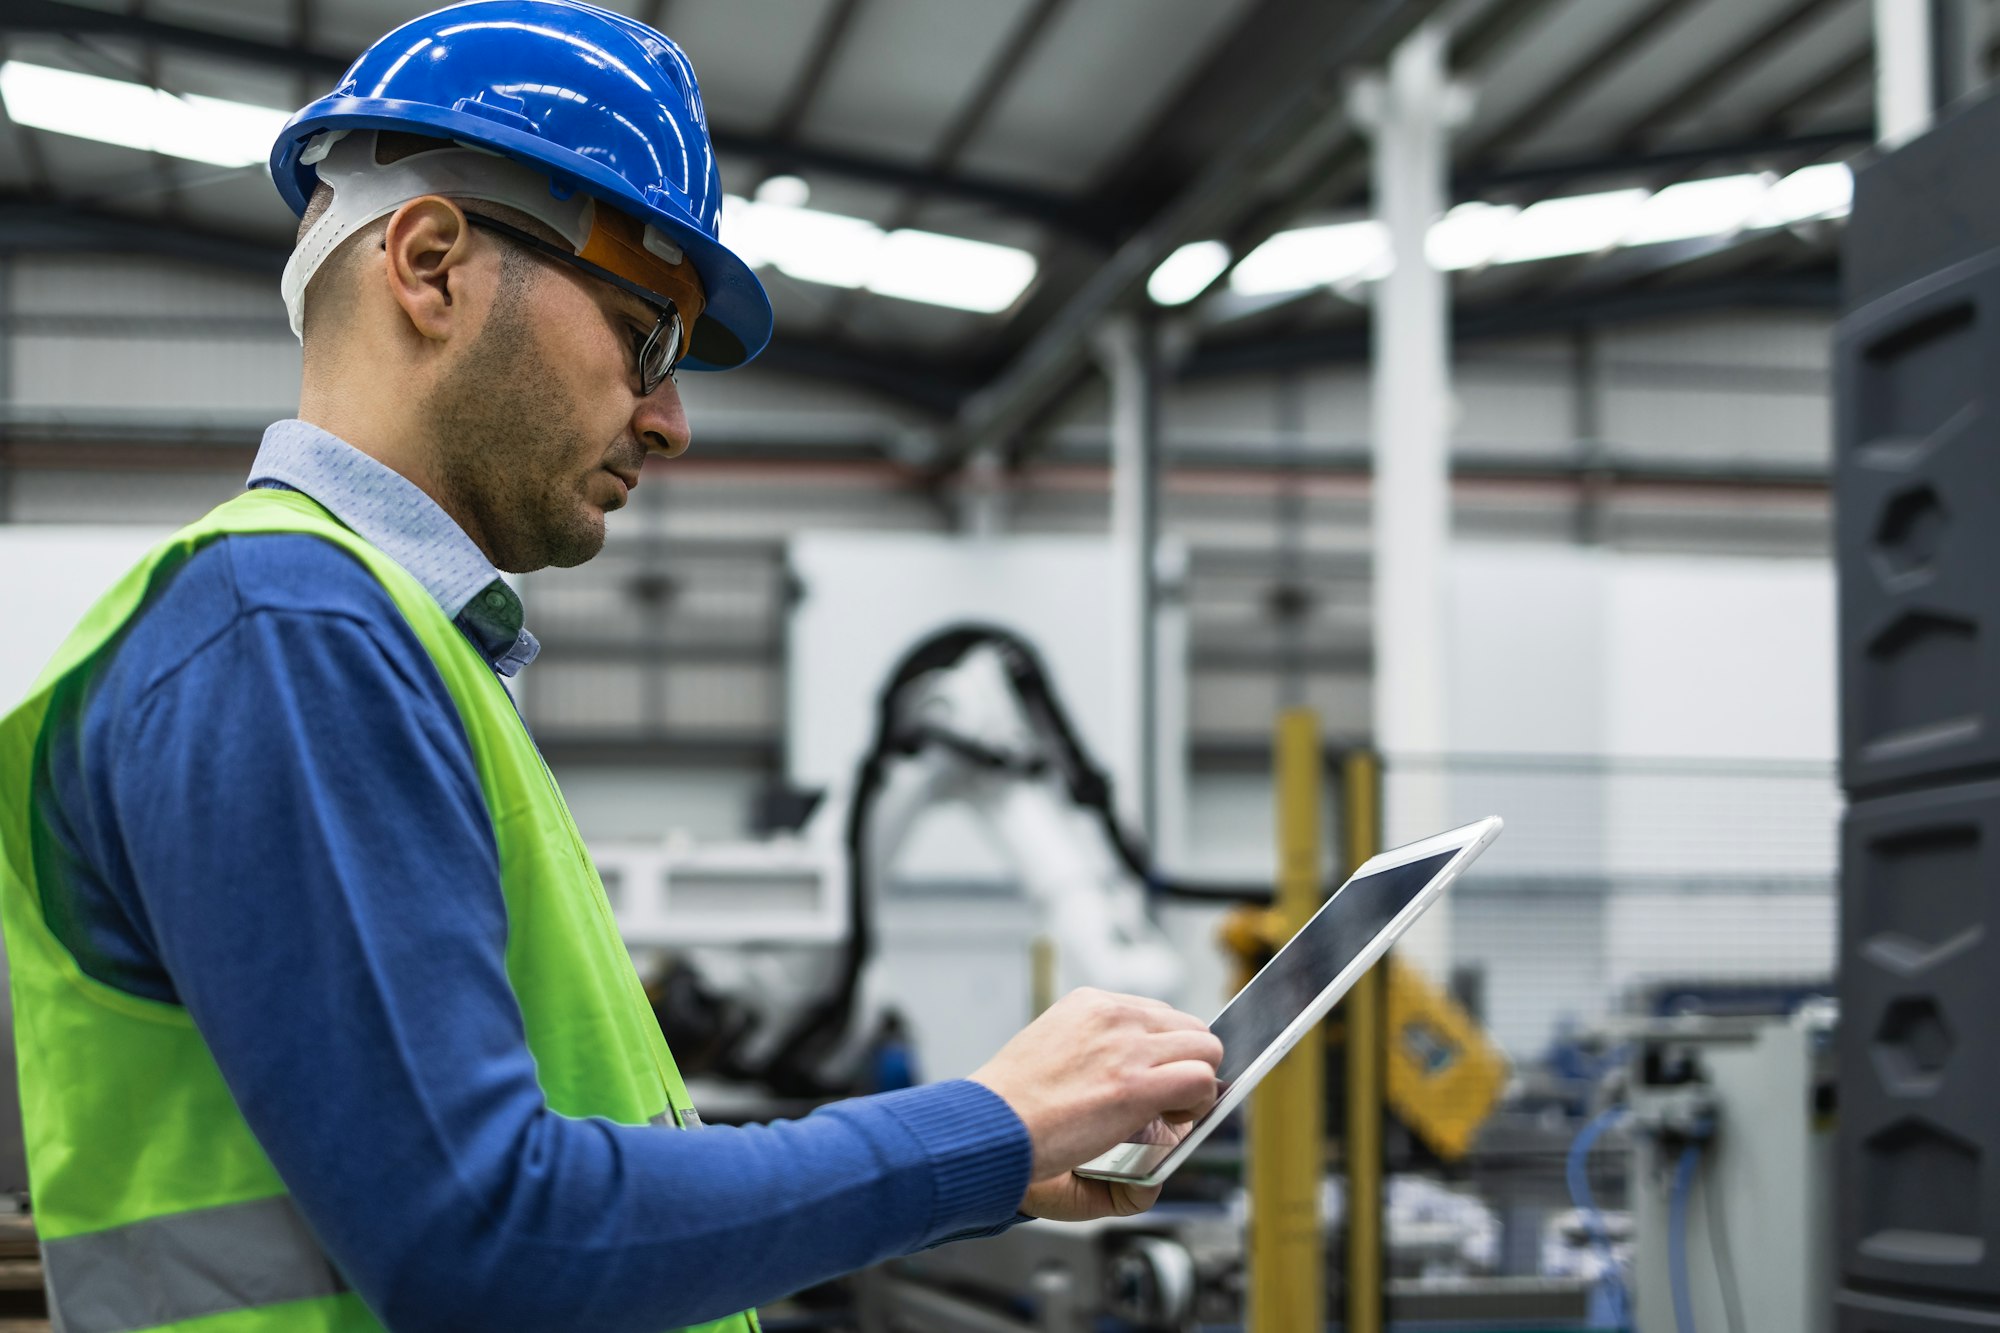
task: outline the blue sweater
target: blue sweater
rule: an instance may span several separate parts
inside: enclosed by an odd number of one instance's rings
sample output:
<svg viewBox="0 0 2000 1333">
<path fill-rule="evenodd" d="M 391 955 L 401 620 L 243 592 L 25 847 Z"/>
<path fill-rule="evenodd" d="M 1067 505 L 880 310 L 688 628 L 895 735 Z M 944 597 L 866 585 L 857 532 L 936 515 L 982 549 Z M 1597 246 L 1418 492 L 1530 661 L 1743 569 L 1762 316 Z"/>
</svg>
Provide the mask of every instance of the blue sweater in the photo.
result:
<svg viewBox="0 0 2000 1333">
<path fill-rule="evenodd" d="M 796 1122 L 679 1132 L 560 1117 L 545 1107 L 503 964 L 507 930 L 494 839 L 457 712 L 426 652 L 380 586 L 352 557 L 311 536 L 273 535 L 222 539 L 187 563 L 55 716 L 37 774 L 37 803 L 51 838 L 41 861 L 49 924 L 90 975 L 128 992 L 187 1007 L 248 1121 L 338 1268 L 393 1329 L 652 1330 L 718 1317 L 887 1257 L 1009 1222 L 1027 1184 L 1032 1151 L 1024 1127 L 1005 1103 L 980 1085 L 958 1080 L 834 1105 Z"/>
</svg>

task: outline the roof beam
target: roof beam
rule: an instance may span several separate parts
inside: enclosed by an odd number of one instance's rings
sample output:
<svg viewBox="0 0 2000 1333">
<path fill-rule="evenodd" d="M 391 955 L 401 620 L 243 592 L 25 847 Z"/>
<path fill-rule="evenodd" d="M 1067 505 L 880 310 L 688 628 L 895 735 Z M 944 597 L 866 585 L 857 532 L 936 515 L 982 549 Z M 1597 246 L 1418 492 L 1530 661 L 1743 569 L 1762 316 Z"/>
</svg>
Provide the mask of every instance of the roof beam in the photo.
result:
<svg viewBox="0 0 2000 1333">
<path fill-rule="evenodd" d="M 997 56 L 990 62 L 974 92 L 966 98 L 932 148 L 927 164 L 935 175 L 948 172 L 988 118 L 1022 64 L 1044 38 L 1067 0 L 1036 0 L 1027 14 L 1018 22 Z"/>
<path fill-rule="evenodd" d="M 1797 0 L 1789 8 L 1776 15 L 1723 60 L 1706 67 L 1701 73 L 1630 118 L 1616 137 L 1623 149 L 1636 152 L 1660 131 L 1686 115 L 1707 105 L 1773 52 L 1790 42 L 1843 0 Z"/>
<path fill-rule="evenodd" d="M 1356 200 L 1368 187 L 1368 150 L 1365 142 L 1350 133 L 1336 141 L 1293 177 L 1290 184 L 1270 192 L 1219 235 L 1234 256 L 1244 256 L 1289 224 L 1316 200 L 1343 206 Z M 1450 59 L 1454 72 L 1476 81 L 1482 67 L 1532 30 L 1535 20 L 1547 14 L 1554 0 L 1497 0 L 1473 22 L 1452 33 Z M 1197 299 L 1197 305 L 1207 305 L 1227 279 L 1226 270 Z"/>
<path fill-rule="evenodd" d="M 1551 123 L 1560 113 L 1605 80 L 1663 30 L 1688 13 L 1700 0 L 1657 0 L 1574 63 L 1541 94 L 1492 131 L 1476 139 L 1472 146 L 1472 154 L 1478 158 L 1504 151 L 1528 139 Z"/>
<path fill-rule="evenodd" d="M 1764 115 L 1763 126 L 1766 132 L 1781 133 L 1798 113 L 1823 99 L 1842 91 L 1871 76 L 1875 58 L 1873 39 L 1865 42 L 1856 53 L 1797 90 L 1780 103 L 1767 109 Z"/>
<path fill-rule="evenodd" d="M 90 8 L 54 0 L 0 0 L 0 31 L 52 33 L 80 36 L 106 36 L 142 40 L 261 65 L 301 69 L 337 78 L 354 58 L 210 30 L 174 22 Z"/>
<path fill-rule="evenodd" d="M 314 45 L 318 19 L 317 0 L 290 0 L 290 15 L 289 44 L 296 47 L 309 48 Z M 292 80 L 293 96 L 302 105 L 313 96 L 314 82 L 313 77 L 300 70 L 294 70 Z"/>
<path fill-rule="evenodd" d="M 772 122 L 771 137 L 781 140 L 795 140 L 806 116 L 825 81 L 853 24 L 862 0 L 834 0 L 807 56 L 804 67 L 792 85 L 787 101 Z"/>
<path fill-rule="evenodd" d="M 975 176 L 937 174 L 921 167 L 759 134 L 739 132 L 711 125 L 711 134 L 718 151 L 726 155 L 753 158 L 780 169 L 819 171 L 866 183 L 960 199 L 1022 216 L 1100 246 L 1110 243 L 1117 231 L 1117 221 L 1080 199 Z"/>
<path fill-rule="evenodd" d="M 1454 73 L 1474 72 L 1522 36 L 1531 26 L 1534 20 L 1549 11 L 1549 0 L 1498 0 L 1474 20 L 1453 34 L 1451 60 Z"/>
<path fill-rule="evenodd" d="M 1551 185 L 1603 175 L 1670 170 L 1703 163 L 1804 153 L 1812 156 L 1872 140 L 1872 130 L 1860 129 L 1819 136 L 1769 137 L 1626 157 L 1585 159 L 1547 165 L 1468 172 L 1453 182 L 1460 197 L 1473 197 L 1483 190 L 1501 184 Z M 1301 174 L 1297 186 L 1258 204 L 1220 232 L 1234 254 L 1244 255 L 1295 219 L 1312 198 L 1351 197 L 1366 189 L 1367 152 L 1365 143 L 1351 137 L 1335 144 L 1313 168 Z M 1531 29 L 1535 20 L 1548 12 L 1551 0 L 1502 0 L 1452 36 L 1452 68 L 1472 76 Z M 1656 6 L 1603 45 L 1593 58 L 1616 64 L 1682 10 L 1681 0 Z M 1564 85 L 1571 96 L 1578 84 L 1572 78 Z"/>
<path fill-rule="evenodd" d="M 1120 160 L 1102 166 L 1091 189 L 1103 208 L 1121 210 L 1133 232 L 1158 213 L 1208 161 L 1233 149 L 1244 128 L 1270 112 L 1286 89 L 1311 78 L 1321 64 L 1316 55 L 1338 40 L 1356 5 L 1355 0 L 1245 0 L 1232 28 L 1212 39 L 1202 56 L 1171 89 L 1155 97 L 1150 119 Z M 1285 41 L 1273 42 L 1273 33 L 1285 34 Z"/>
<path fill-rule="evenodd" d="M 1006 321 L 996 322 L 982 345 L 1001 358 L 1017 354 L 1024 342 L 1062 311 L 1102 262 L 1104 252 L 1134 233 L 1165 206 L 1205 160 L 1232 148 L 1229 136 L 1267 111 L 1281 91 L 1297 84 L 1313 67 L 1311 57 L 1337 35 L 1347 15 L 1327 0 L 1251 0 L 1228 35 L 1211 44 L 1206 56 L 1159 102 L 1161 109 L 1121 162 L 1106 168 L 1087 195 L 1087 224 L 1102 228 L 1100 244 L 1058 244 L 1042 247 L 1040 273 L 1025 302 Z M 1542 5 L 1549 0 L 1501 0 L 1501 8 Z M 1089 240 L 1085 229 L 1077 227 L 1060 239 L 1081 242 Z M 1271 32 L 1285 32 L 1290 40 L 1273 47 Z M 1185 113 L 1189 105 L 1201 106 L 1203 115 L 1191 118 Z"/>
<path fill-rule="evenodd" d="M 850 341 L 817 341 L 788 336 L 774 339 L 758 357 L 755 366 L 766 370 L 828 381 L 850 387 L 861 387 L 914 406 L 942 420 L 952 417 L 977 382 L 977 369 L 926 363 L 901 352 L 859 353 Z"/>
<path fill-rule="evenodd" d="M 1004 182 L 943 174 L 894 161 L 810 146 L 792 136 L 736 131 L 711 125 L 711 134 L 719 151 L 788 168 L 818 171 L 864 182 L 957 198 L 1022 216 L 1101 246 L 1115 234 L 1117 224 L 1102 211 L 1077 199 Z M 292 70 L 330 82 L 344 72 L 354 56 L 229 34 L 180 23 L 82 7 L 57 0 L 0 0 L 0 33 L 49 33 L 134 39 L 267 67 Z"/>
<path fill-rule="evenodd" d="M 1100 320 L 1139 293 L 1154 268 L 1184 242 L 1225 230 L 1255 194 L 1258 183 L 1305 139 L 1322 132 L 1327 118 L 1343 114 L 1346 74 L 1355 67 L 1384 59 L 1394 46 L 1441 7 L 1440 0 L 1377 0 L 1352 6 L 1358 11 L 1310 76 L 1265 112 L 1229 150 L 1212 159 L 1177 197 L 1120 246 L 991 383 L 967 400 L 941 453 L 940 473 L 955 471 L 973 452 L 1002 442 L 1040 414 L 1088 368 L 1087 341 Z"/>
<path fill-rule="evenodd" d="M 1066 0 L 1038 0 L 1017 24 L 970 94 L 962 102 L 925 157 L 925 171 L 935 179 L 948 173 L 989 115 L 1024 60 L 1044 36 Z M 913 226 L 928 193 L 919 186 L 904 193 L 881 226 L 886 233 Z M 858 291 L 845 293 L 836 303 L 830 320 L 834 327 L 843 329 L 861 295 Z"/>
<path fill-rule="evenodd" d="M 264 240 L 195 227 L 178 221 L 130 216 L 66 203 L 17 198 L 0 198 L 0 253 L 114 253 L 142 255 L 214 266 L 275 277 L 281 274 L 291 250 Z"/>
</svg>

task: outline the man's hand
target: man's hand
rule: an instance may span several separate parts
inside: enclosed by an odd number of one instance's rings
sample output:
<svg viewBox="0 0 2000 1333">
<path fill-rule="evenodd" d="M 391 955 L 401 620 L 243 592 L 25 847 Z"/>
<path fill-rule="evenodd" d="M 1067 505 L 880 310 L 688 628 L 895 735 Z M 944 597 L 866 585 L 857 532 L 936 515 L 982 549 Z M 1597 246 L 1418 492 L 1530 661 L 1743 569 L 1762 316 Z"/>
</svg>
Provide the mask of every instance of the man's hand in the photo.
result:
<svg viewBox="0 0 2000 1333">
<path fill-rule="evenodd" d="M 1059 1221 L 1082 1221 L 1107 1216 L 1130 1216 L 1147 1210 L 1159 1199 L 1160 1187 L 1142 1188 L 1126 1183 L 1087 1179 L 1066 1171 L 1033 1182 L 1019 1210 L 1032 1216 Z M 1162 1117 L 1127 1139 L 1152 1143 L 1178 1143 L 1192 1126 L 1193 1120 Z"/>
<path fill-rule="evenodd" d="M 1027 1127 L 1033 1146 L 1032 1184 L 1020 1207 L 1032 1215 L 1068 1220 L 1135 1213 L 1151 1206 L 1159 1192 L 1072 1176 L 1072 1169 L 1131 1137 L 1156 1119 L 1180 1133 L 1215 1102 L 1222 1045 L 1202 1021 L 1158 1001 L 1082 988 L 1064 997 L 1020 1033 L 972 1077 L 1006 1100 Z"/>
</svg>

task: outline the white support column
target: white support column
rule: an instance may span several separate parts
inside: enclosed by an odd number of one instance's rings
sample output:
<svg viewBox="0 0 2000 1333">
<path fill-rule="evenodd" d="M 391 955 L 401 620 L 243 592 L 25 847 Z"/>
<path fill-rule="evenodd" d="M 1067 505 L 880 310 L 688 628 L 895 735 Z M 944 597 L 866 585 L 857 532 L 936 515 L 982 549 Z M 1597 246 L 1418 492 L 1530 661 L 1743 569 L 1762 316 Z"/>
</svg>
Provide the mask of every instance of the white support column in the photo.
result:
<svg viewBox="0 0 2000 1333">
<path fill-rule="evenodd" d="M 1137 317 L 1123 314 L 1106 322 L 1096 334 L 1095 348 L 1111 388 L 1111 538 L 1119 583 L 1119 622 L 1112 637 L 1117 658 L 1116 678 L 1134 682 L 1117 726 L 1124 763 L 1116 771 L 1133 776 L 1125 789 L 1124 812 L 1150 840 L 1158 830 L 1158 645 L 1157 641 L 1159 449 L 1157 399 L 1158 352 L 1155 330 Z"/>
<path fill-rule="evenodd" d="M 981 449 L 969 456 L 957 480 L 957 519 L 959 532 L 968 537 L 990 539 L 1002 536 L 1005 527 L 1006 480 L 997 450 Z"/>
<path fill-rule="evenodd" d="M 1892 149 L 1925 132 L 1932 122 L 1937 104 L 1934 7 L 1930 0 L 1873 0 L 1876 53 L 1876 108 L 1878 144 Z"/>
<path fill-rule="evenodd" d="M 1374 714 L 1376 743 L 1386 759 L 1384 845 L 1391 846 L 1441 830 L 1449 817 L 1444 776 L 1437 764 L 1446 746 L 1447 566 L 1450 522 L 1449 447 L 1452 407 L 1448 286 L 1425 252 L 1427 233 L 1448 207 L 1449 133 L 1463 116 L 1465 95 L 1449 81 L 1446 32 L 1433 23 L 1416 31 L 1394 52 L 1385 78 L 1367 81 L 1356 90 L 1356 110 L 1374 135 L 1373 178 L 1377 214 L 1388 234 L 1394 267 L 1373 291 L 1373 377 Z M 1448 903 L 1440 902 L 1405 937 L 1401 954 L 1441 982 L 1450 976 L 1451 933 Z"/>
</svg>

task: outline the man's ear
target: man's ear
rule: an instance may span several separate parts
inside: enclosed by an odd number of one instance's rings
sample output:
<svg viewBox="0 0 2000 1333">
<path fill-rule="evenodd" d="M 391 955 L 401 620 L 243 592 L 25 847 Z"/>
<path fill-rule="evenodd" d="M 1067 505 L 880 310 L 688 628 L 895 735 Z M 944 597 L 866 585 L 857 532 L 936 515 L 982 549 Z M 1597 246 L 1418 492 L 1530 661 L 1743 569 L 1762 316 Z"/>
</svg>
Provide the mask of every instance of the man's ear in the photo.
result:
<svg viewBox="0 0 2000 1333">
<path fill-rule="evenodd" d="M 390 217 L 382 242 L 385 254 L 385 277 L 391 295 L 420 338 L 444 342 L 456 328 L 462 332 L 467 313 L 465 302 L 471 274 L 478 267 L 471 227 L 458 204 L 438 196 L 424 196 L 401 205 Z"/>
</svg>

